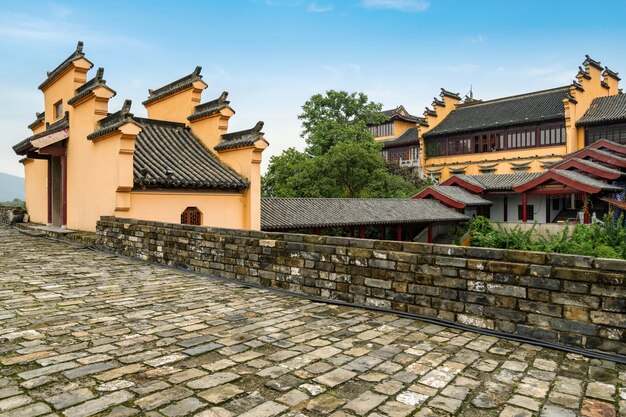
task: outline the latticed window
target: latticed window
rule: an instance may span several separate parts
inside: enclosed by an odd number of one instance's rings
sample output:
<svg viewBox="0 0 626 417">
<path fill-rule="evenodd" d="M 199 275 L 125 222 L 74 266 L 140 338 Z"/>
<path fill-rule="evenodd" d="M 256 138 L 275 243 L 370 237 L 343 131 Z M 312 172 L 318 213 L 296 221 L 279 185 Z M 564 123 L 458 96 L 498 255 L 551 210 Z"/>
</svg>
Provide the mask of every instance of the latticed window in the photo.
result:
<svg viewBox="0 0 626 417">
<path fill-rule="evenodd" d="M 181 215 L 181 224 L 198 225 L 202 225 L 202 214 L 197 207 L 187 207 Z"/>
</svg>

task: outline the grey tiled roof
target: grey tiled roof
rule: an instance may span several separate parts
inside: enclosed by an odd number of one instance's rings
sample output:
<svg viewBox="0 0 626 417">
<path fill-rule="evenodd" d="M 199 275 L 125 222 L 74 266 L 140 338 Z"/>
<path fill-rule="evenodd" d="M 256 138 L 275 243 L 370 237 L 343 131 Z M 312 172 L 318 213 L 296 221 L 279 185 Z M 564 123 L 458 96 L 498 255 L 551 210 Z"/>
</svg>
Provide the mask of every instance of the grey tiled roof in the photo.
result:
<svg viewBox="0 0 626 417">
<path fill-rule="evenodd" d="M 620 171 L 590 160 L 575 158 L 571 158 L 574 160 L 587 166 L 601 170 L 610 173 L 615 174 L 626 175 L 626 172 L 622 172 Z"/>
<path fill-rule="evenodd" d="M 481 187 L 486 191 L 506 190 L 510 190 L 515 186 L 523 184 L 536 178 L 543 174 L 540 172 L 535 173 L 521 172 L 520 173 L 504 174 L 465 175 L 454 175 L 474 185 Z"/>
<path fill-rule="evenodd" d="M 563 100 L 568 97 L 570 87 L 566 86 L 548 90 L 491 100 L 460 105 L 447 116 L 443 121 L 430 131 L 424 134 L 425 138 L 449 134 L 463 133 L 480 130 L 562 119 L 564 119 L 564 111 Z"/>
<path fill-rule="evenodd" d="M 355 198 L 261 198 L 261 226 L 263 230 L 290 229 L 298 228 L 398 224 L 425 223 L 438 222 L 461 221 L 470 220 L 467 216 L 450 209 L 434 200 Z"/>
<path fill-rule="evenodd" d="M 140 188 L 199 189 L 241 190 L 248 187 L 248 181 L 236 173 L 232 169 L 225 165 L 211 152 L 201 142 L 184 124 L 178 123 L 138 118 L 133 119 L 141 126 L 142 130 L 137 137 L 134 156 L 134 178 L 135 186 Z"/>
<path fill-rule="evenodd" d="M 66 112 L 66 116 L 50 125 L 46 129 L 46 130 L 39 133 L 31 136 L 21 141 L 17 144 L 12 147 L 15 153 L 19 155 L 24 155 L 28 152 L 34 150 L 34 148 L 31 143 L 32 140 L 38 139 L 53 133 L 55 133 L 69 128 L 69 120 Z"/>
<path fill-rule="evenodd" d="M 72 105 L 88 95 L 92 92 L 97 88 L 106 85 L 106 80 L 103 79 L 104 72 L 104 68 L 98 68 L 96 76 L 78 88 L 76 89 L 74 97 L 68 100 L 68 104 Z M 116 94 L 116 92 L 108 87 L 114 94 Z"/>
<path fill-rule="evenodd" d="M 388 148 L 403 145 L 415 144 L 419 144 L 418 136 L 417 132 L 417 128 L 408 128 L 403 134 L 396 138 L 389 140 L 383 141 L 383 147 Z"/>
<path fill-rule="evenodd" d="M 572 171 L 566 170 L 554 169 L 547 172 L 552 171 L 579 183 L 599 188 L 605 191 L 620 191 L 623 189 L 620 187 L 614 186 L 580 173 Z"/>
<path fill-rule="evenodd" d="M 205 117 L 211 115 L 228 106 L 230 102 L 227 100 L 228 92 L 224 91 L 217 99 L 199 105 L 194 107 L 194 113 L 187 118 L 191 121 Z"/>
<path fill-rule="evenodd" d="M 592 102 L 589 108 L 583 116 L 576 124 L 578 126 L 588 126 L 622 121 L 626 121 L 626 94 L 619 94 L 612 96 L 595 98 Z"/>
<path fill-rule="evenodd" d="M 401 105 L 395 108 L 382 111 L 383 115 L 392 120 L 395 119 L 401 119 L 410 122 L 418 122 L 421 118 L 417 116 L 412 115 L 406 111 L 405 107 Z"/>
<path fill-rule="evenodd" d="M 126 100 L 123 104 L 122 109 L 109 115 L 98 122 L 98 128 L 92 133 L 87 136 L 87 140 L 93 140 L 97 138 L 111 133 L 117 131 L 117 129 L 127 123 L 136 123 L 133 118 L 133 114 L 129 112 L 132 103 L 131 100 Z"/>
<path fill-rule="evenodd" d="M 225 134 L 221 136 L 221 142 L 213 148 L 219 151 L 229 149 L 234 149 L 248 146 L 252 146 L 255 142 L 264 137 L 264 133 L 261 130 L 264 124 L 261 120 L 253 128 L 246 130 Z"/>
<path fill-rule="evenodd" d="M 42 90 L 48 86 L 55 78 L 69 67 L 72 62 L 84 57 L 83 48 L 83 41 L 78 41 L 75 51 L 53 70 L 47 73 L 47 78 L 40 84 L 38 88 Z"/>
<path fill-rule="evenodd" d="M 149 95 L 148 99 L 142 102 L 143 105 L 147 105 L 152 103 L 177 92 L 184 90 L 192 86 L 194 82 L 202 79 L 200 73 L 202 68 L 198 65 L 194 71 L 190 74 L 155 90 L 149 90 Z"/>
<path fill-rule="evenodd" d="M 434 185 L 430 187 L 430 188 L 438 192 L 455 201 L 465 204 L 469 206 L 485 206 L 494 204 L 491 201 L 484 199 L 477 195 L 472 193 L 461 187 L 457 186 L 452 186 Z"/>
<path fill-rule="evenodd" d="M 29 129 L 33 129 L 36 126 L 42 123 L 44 123 L 43 122 L 45 118 L 45 112 L 38 113 L 37 111 L 36 116 L 36 120 L 30 124 L 28 126 Z"/>
</svg>

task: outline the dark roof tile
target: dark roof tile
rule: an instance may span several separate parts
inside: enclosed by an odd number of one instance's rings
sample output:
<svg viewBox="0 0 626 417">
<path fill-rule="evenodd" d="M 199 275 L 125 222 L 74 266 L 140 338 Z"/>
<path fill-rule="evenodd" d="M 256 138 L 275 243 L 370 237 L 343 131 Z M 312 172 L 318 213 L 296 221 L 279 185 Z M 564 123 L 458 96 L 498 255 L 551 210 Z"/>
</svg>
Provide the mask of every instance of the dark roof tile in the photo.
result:
<svg viewBox="0 0 626 417">
<path fill-rule="evenodd" d="M 84 58 L 83 47 L 83 41 L 78 41 L 75 51 L 53 70 L 48 72 L 46 80 L 40 84 L 38 88 L 42 90 L 52 83 L 55 78 L 66 70 L 71 64 L 73 62 L 81 58 Z"/>
<path fill-rule="evenodd" d="M 21 141 L 17 144 L 12 147 L 15 153 L 19 155 L 23 155 L 30 151 L 35 150 L 31 142 L 32 141 L 41 138 L 50 134 L 58 132 L 69 128 L 69 123 L 68 112 L 65 116 L 52 124 L 48 125 L 45 131 L 39 133 L 31 136 Z"/>
<path fill-rule="evenodd" d="M 563 100 L 568 96 L 570 86 L 557 88 L 487 101 L 469 103 L 460 105 L 454 110 L 437 126 L 423 135 L 425 138 L 451 134 L 464 133 L 498 127 L 503 127 L 554 120 L 564 119 L 564 111 Z"/>
<path fill-rule="evenodd" d="M 443 222 L 470 220 L 467 216 L 450 209 L 435 200 L 356 198 L 261 198 L 261 226 L 263 230 L 290 229 L 298 228 L 396 224 Z"/>
<path fill-rule="evenodd" d="M 224 164 L 211 152 L 202 143 L 185 124 L 138 118 L 134 118 L 143 130 L 137 135 L 134 157 L 134 181 L 136 186 L 141 188 L 198 189 L 240 190 L 248 187 L 249 182 Z"/>
<path fill-rule="evenodd" d="M 192 86 L 194 82 L 202 79 L 200 73 L 202 68 L 198 65 L 192 73 L 155 90 L 149 90 L 149 98 L 141 103 L 144 105 L 148 105 L 161 99 L 177 92 L 182 91 Z"/>
<path fill-rule="evenodd" d="M 38 113 L 37 111 L 36 116 L 36 120 L 30 124 L 29 123 L 28 128 L 32 130 L 35 127 L 44 122 L 45 118 L 45 112 Z"/>
<path fill-rule="evenodd" d="M 261 120 L 253 128 L 246 130 L 225 134 L 221 136 L 222 141 L 213 148 L 219 151 L 223 150 L 240 148 L 254 145 L 255 142 L 264 138 L 264 134 L 261 130 L 264 124 Z"/>
<path fill-rule="evenodd" d="M 541 172 L 532 173 L 524 172 L 519 173 L 505 174 L 464 175 L 454 175 L 457 177 L 469 183 L 480 187 L 487 191 L 506 190 L 510 190 L 515 186 L 525 183 L 541 175 Z"/>
<path fill-rule="evenodd" d="M 383 148 L 389 148 L 397 146 L 413 144 L 419 144 L 419 141 L 417 132 L 417 128 L 408 128 L 403 134 L 396 138 L 389 140 L 383 142 Z"/>
<path fill-rule="evenodd" d="M 453 200 L 464 204 L 470 206 L 489 206 L 493 204 L 491 201 L 481 198 L 480 196 L 470 192 L 461 187 L 457 186 L 452 186 L 434 185 L 429 187 L 437 192 Z"/>
<path fill-rule="evenodd" d="M 104 69 L 100 67 L 97 71 L 96 76 L 78 88 L 76 89 L 74 97 L 68 100 L 68 104 L 72 105 L 92 93 L 95 89 L 99 87 L 106 86 L 106 80 L 103 79 Z M 115 96 L 116 92 L 108 87 L 109 88 Z"/>
<path fill-rule="evenodd" d="M 618 122 L 622 121 L 626 121 L 626 94 L 618 94 L 611 96 L 595 98 L 588 109 L 583 116 L 576 124 L 578 126 L 588 126 Z"/>
<path fill-rule="evenodd" d="M 216 113 L 223 108 L 228 107 L 230 103 L 227 99 L 229 92 L 224 91 L 218 98 L 208 102 L 199 105 L 194 107 L 194 113 L 188 117 L 188 120 L 191 121 L 199 119 Z"/>
</svg>

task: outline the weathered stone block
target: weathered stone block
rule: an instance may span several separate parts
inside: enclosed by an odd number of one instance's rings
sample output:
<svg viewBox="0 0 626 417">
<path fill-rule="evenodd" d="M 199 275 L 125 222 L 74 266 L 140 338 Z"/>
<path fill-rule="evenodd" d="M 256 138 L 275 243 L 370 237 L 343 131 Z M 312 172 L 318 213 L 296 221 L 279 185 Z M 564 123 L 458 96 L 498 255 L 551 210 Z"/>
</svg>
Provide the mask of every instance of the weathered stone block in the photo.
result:
<svg viewBox="0 0 626 417">
<path fill-rule="evenodd" d="M 524 322 L 526 318 L 526 313 L 519 311 L 508 309 L 489 306 L 484 307 L 484 316 L 496 319 L 507 320 L 515 322 Z"/>
<path fill-rule="evenodd" d="M 552 279 L 543 277 L 527 276 L 521 276 L 519 280 L 519 284 L 524 286 L 531 287 L 556 291 L 560 290 L 561 285 L 561 281 L 556 279 Z"/>
<path fill-rule="evenodd" d="M 556 342 L 558 339 L 558 334 L 556 331 L 537 328 L 536 327 L 519 324 L 516 329 L 516 333 L 522 336 L 528 337 L 536 339 Z"/>
<path fill-rule="evenodd" d="M 598 311 L 591 311 L 590 313 L 591 321 L 594 323 L 617 327 L 622 328 L 626 328 L 626 314 L 615 313 L 611 313 Z"/>
<path fill-rule="evenodd" d="M 473 247 L 467 247 L 466 252 L 467 256 L 471 258 L 475 258 L 495 260 L 499 260 L 503 259 L 506 251 L 498 249 Z"/>
<path fill-rule="evenodd" d="M 441 256 L 437 256 L 435 259 L 435 263 L 436 265 L 445 266 L 450 266 L 460 268 L 465 268 L 467 265 L 467 259 Z"/>
<path fill-rule="evenodd" d="M 596 335 L 597 329 L 597 325 L 589 323 L 584 323 L 576 321 L 559 319 L 553 319 L 551 322 L 551 327 L 557 330 L 580 334 L 591 336 Z"/>
<path fill-rule="evenodd" d="M 606 311 L 626 313 L 626 299 L 606 298 L 602 300 L 602 309 Z"/>
<path fill-rule="evenodd" d="M 626 260 L 616 259 L 611 259 L 595 258 L 593 264 L 596 269 L 603 270 L 623 272 L 626 271 Z"/>
<path fill-rule="evenodd" d="M 590 319 L 589 314 L 589 309 L 584 307 L 575 306 L 569 305 L 565 305 L 564 308 L 563 317 L 568 320 L 584 322 L 589 322 Z"/>
<path fill-rule="evenodd" d="M 520 298 L 526 298 L 526 289 L 522 287 L 515 286 L 503 284 L 487 283 L 486 291 L 494 294 L 510 296 Z"/>
<path fill-rule="evenodd" d="M 366 286 L 378 288 L 391 289 L 392 283 L 391 281 L 385 280 L 376 279 L 368 278 L 364 278 L 364 283 Z"/>
<path fill-rule="evenodd" d="M 563 311 L 563 307 L 559 305 L 556 305 L 544 303 L 525 300 L 519 300 L 518 305 L 520 310 L 539 314 L 552 316 L 557 317 L 562 317 Z"/>
<path fill-rule="evenodd" d="M 516 262 L 534 264 L 545 264 L 546 254 L 541 252 L 536 252 L 516 250 L 504 250 L 504 260 L 511 262 Z"/>
<path fill-rule="evenodd" d="M 481 293 L 470 292 L 464 291 L 460 291 L 459 296 L 460 300 L 464 302 L 476 304 L 487 305 L 493 305 L 495 301 L 495 296 Z"/>
<path fill-rule="evenodd" d="M 464 314 L 457 314 L 457 321 L 461 323 L 476 327 L 482 328 L 493 329 L 495 328 L 495 324 L 493 320 L 484 318 L 485 317 L 472 316 Z"/>
</svg>

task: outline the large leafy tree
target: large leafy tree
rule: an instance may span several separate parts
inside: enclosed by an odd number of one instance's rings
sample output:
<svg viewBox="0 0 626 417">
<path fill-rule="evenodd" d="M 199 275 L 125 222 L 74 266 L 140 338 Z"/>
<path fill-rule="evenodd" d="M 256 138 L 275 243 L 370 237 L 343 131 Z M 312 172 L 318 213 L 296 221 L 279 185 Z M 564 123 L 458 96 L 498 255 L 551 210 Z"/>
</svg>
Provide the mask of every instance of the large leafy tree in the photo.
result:
<svg viewBox="0 0 626 417">
<path fill-rule="evenodd" d="M 370 102 L 364 93 L 350 93 L 343 91 L 330 90 L 323 94 L 317 94 L 311 97 L 302 107 L 302 112 L 298 117 L 302 122 L 303 129 L 301 135 L 307 143 L 307 153 L 313 156 L 320 156 L 329 151 L 332 146 L 342 141 L 371 142 L 373 138 L 367 128 L 367 124 L 374 124 L 383 122 L 385 118 L 381 113 L 382 106 L 378 103 Z"/>
<path fill-rule="evenodd" d="M 305 103 L 302 114 L 298 117 L 302 120 L 303 128 L 302 136 L 306 139 L 307 147 L 303 153 L 291 147 L 280 155 L 272 157 L 267 173 L 263 177 L 262 190 L 264 196 L 283 197 L 408 197 L 416 191 L 415 185 L 401 176 L 390 174 L 380 152 L 380 144 L 376 143 L 367 128 L 367 124 L 384 121 L 384 117 L 380 112 L 380 104 L 369 102 L 367 95 L 340 91 L 328 91 L 325 95 L 317 94 Z"/>
</svg>

